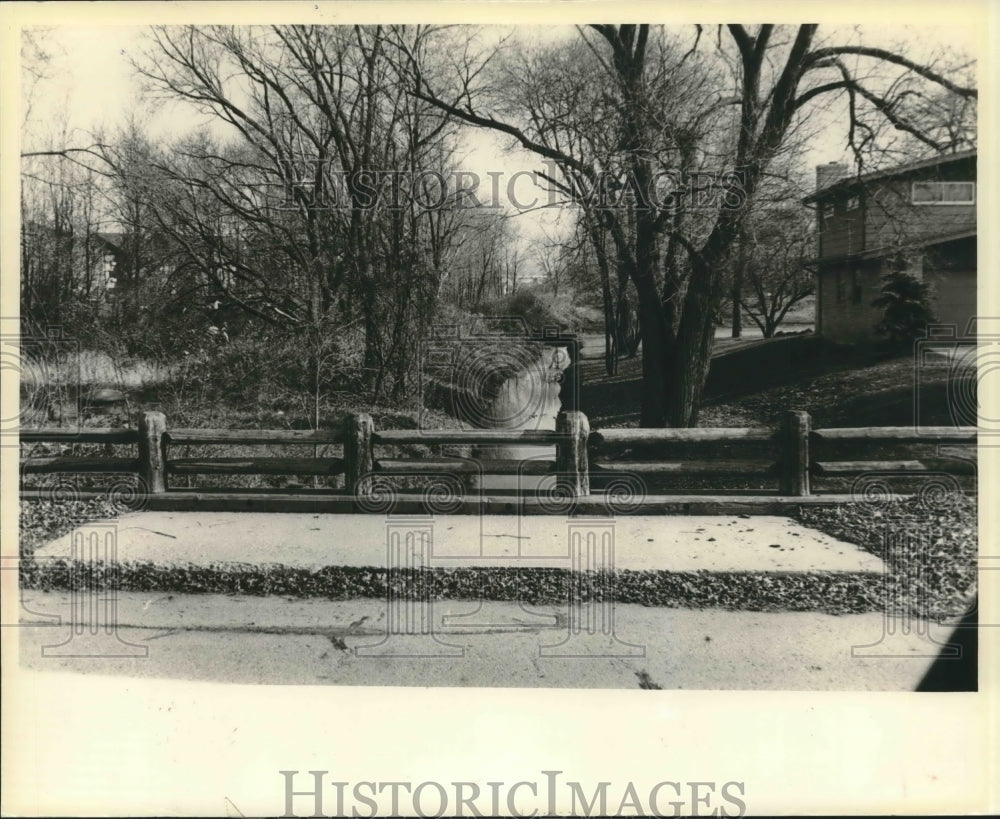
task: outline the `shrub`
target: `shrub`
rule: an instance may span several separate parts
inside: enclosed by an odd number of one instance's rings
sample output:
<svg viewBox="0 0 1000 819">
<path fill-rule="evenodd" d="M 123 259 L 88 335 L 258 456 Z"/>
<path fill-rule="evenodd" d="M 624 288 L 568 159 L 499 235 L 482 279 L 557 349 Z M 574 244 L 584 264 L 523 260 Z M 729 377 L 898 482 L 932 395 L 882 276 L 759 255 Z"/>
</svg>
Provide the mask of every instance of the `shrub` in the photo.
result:
<svg viewBox="0 0 1000 819">
<path fill-rule="evenodd" d="M 279 408 L 300 419 L 308 418 L 315 424 L 317 414 L 339 394 L 357 394 L 361 389 L 361 365 L 362 341 L 357 332 L 337 328 L 332 326 L 296 332 L 284 328 L 267 331 L 253 330 L 224 342 L 208 343 L 184 356 L 174 369 L 170 381 L 160 392 L 173 411 L 199 408 L 202 413 L 211 408 L 236 407 L 265 411 Z"/>
<path fill-rule="evenodd" d="M 884 315 L 875 327 L 876 334 L 886 336 L 891 344 L 909 344 L 925 334 L 928 326 L 936 320 L 931 307 L 931 290 L 929 285 L 911 274 L 901 270 L 895 270 L 884 276 L 880 295 L 872 301 L 872 306 L 882 310 Z"/>
<path fill-rule="evenodd" d="M 565 322 L 560 322 L 541 295 L 530 289 L 523 288 L 512 294 L 481 304 L 476 311 L 480 316 L 509 316 L 523 318 L 531 333 L 541 333 L 545 328 L 558 327 Z"/>
</svg>

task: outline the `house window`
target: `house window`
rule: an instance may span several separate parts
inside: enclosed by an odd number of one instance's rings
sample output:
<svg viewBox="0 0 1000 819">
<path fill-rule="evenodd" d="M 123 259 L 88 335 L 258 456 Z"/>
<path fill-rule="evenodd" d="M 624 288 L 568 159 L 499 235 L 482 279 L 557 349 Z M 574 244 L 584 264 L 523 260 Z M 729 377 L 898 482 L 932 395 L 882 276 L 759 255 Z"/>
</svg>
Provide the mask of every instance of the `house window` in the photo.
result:
<svg viewBox="0 0 1000 819">
<path fill-rule="evenodd" d="M 821 205 L 820 210 L 822 217 L 831 217 L 834 213 L 834 207 L 832 202 L 826 202 Z"/>
<path fill-rule="evenodd" d="M 951 204 L 973 204 L 975 200 L 975 182 L 967 182 L 919 181 L 912 183 L 911 191 L 913 204 L 918 205 Z"/>
<path fill-rule="evenodd" d="M 114 290 L 118 279 L 115 277 L 116 261 L 112 255 L 106 254 L 103 261 L 103 265 L 104 285 L 106 290 Z"/>
<path fill-rule="evenodd" d="M 853 304 L 861 304 L 862 300 L 863 292 L 861 272 L 858 268 L 853 268 L 851 272 L 851 299 Z"/>
<path fill-rule="evenodd" d="M 846 202 L 845 209 L 847 211 L 851 211 L 859 208 L 860 204 L 860 196 L 855 195 L 848 198 Z"/>
<path fill-rule="evenodd" d="M 844 302 L 846 298 L 846 283 L 842 272 L 838 270 L 835 274 L 835 282 L 836 298 L 837 302 Z"/>
</svg>

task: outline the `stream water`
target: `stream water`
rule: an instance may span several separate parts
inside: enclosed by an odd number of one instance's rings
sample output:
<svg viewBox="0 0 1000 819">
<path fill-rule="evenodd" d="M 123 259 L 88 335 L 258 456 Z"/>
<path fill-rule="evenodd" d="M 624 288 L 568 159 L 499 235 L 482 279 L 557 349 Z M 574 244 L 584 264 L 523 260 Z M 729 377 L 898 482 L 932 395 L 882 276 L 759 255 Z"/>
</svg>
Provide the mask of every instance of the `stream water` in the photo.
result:
<svg viewBox="0 0 1000 819">
<path fill-rule="evenodd" d="M 491 408 L 490 417 L 497 420 L 493 427 L 500 429 L 554 430 L 557 415 L 561 408 L 559 396 L 563 374 L 571 361 L 566 347 L 554 347 L 546 349 L 542 358 L 503 383 Z M 473 455 L 484 460 L 504 460 L 555 459 L 555 446 L 486 446 L 477 448 Z M 514 489 L 534 488 L 540 479 L 521 476 L 485 476 L 483 489 Z"/>
</svg>

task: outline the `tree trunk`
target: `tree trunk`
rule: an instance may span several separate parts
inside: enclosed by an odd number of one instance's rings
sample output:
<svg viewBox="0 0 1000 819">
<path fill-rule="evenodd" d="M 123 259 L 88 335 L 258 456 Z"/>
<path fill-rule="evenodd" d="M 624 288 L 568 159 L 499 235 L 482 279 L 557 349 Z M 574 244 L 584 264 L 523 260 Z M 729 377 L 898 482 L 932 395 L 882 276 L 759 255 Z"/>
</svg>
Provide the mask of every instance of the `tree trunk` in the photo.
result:
<svg viewBox="0 0 1000 819">
<path fill-rule="evenodd" d="M 628 284 L 628 278 L 620 278 L 616 302 L 616 346 L 618 357 L 632 357 L 635 353 L 635 347 L 633 343 L 635 335 L 634 320 L 627 290 Z"/>
<path fill-rule="evenodd" d="M 605 367 L 607 376 L 617 376 L 620 350 L 617 340 L 617 321 L 611 288 L 611 273 L 602 230 L 592 222 L 587 213 L 587 230 L 589 238 L 594 250 L 601 281 L 605 336 Z"/>
<path fill-rule="evenodd" d="M 361 302 L 363 317 L 364 335 L 362 365 L 363 371 L 362 376 L 371 393 L 372 399 L 375 403 L 379 403 L 381 399 L 381 370 L 382 358 L 380 348 L 380 322 L 376 312 L 375 299 L 366 293 L 362 295 Z"/>
<path fill-rule="evenodd" d="M 670 427 L 692 427 L 697 425 L 699 408 L 705 383 L 711 362 L 714 339 L 714 323 L 709 315 L 709 319 L 699 317 L 695 327 L 678 337 L 665 364 L 665 398 L 666 420 Z"/>
<path fill-rule="evenodd" d="M 612 377 L 617 375 L 618 367 L 618 351 L 614 328 L 615 321 L 613 311 L 611 305 L 610 298 L 606 298 L 604 304 L 605 344 L 605 368 L 607 376 Z"/>
<path fill-rule="evenodd" d="M 743 271 L 741 265 L 737 265 L 734 274 L 734 278 L 731 296 L 732 300 L 732 311 L 731 334 L 731 338 L 740 338 L 742 334 L 742 311 L 741 307 L 742 295 L 742 285 Z"/>
<path fill-rule="evenodd" d="M 745 231 L 741 226 L 739 233 L 739 253 L 737 263 L 734 268 L 731 294 L 732 304 L 732 313 L 731 338 L 740 338 L 742 334 L 742 311 L 741 307 L 745 266 L 747 262 L 747 249 Z"/>
<path fill-rule="evenodd" d="M 642 382 L 640 420 L 640 427 L 663 427 L 667 421 L 666 395 L 668 354 L 671 346 L 665 316 L 660 304 L 657 291 L 651 275 L 637 277 L 639 327 L 643 345 L 642 364 L 643 377 Z"/>
<path fill-rule="evenodd" d="M 727 252 L 727 236 L 734 226 L 727 224 L 719 226 L 709 238 L 699 260 L 693 260 L 689 284 L 684 300 L 682 316 L 676 337 L 668 352 L 668 358 L 664 367 L 665 414 L 667 423 L 674 427 L 696 427 L 701 399 L 711 362 L 715 336 L 715 312 L 722 286 L 718 271 L 724 269 Z"/>
<path fill-rule="evenodd" d="M 599 259 L 599 267 L 601 278 L 605 333 L 605 367 L 607 376 L 617 376 L 620 347 L 617 342 L 617 324 L 618 318 L 615 313 L 610 281 L 610 272 L 606 257 Z M 599 257 L 603 257 L 603 253 L 598 253 Z"/>
</svg>

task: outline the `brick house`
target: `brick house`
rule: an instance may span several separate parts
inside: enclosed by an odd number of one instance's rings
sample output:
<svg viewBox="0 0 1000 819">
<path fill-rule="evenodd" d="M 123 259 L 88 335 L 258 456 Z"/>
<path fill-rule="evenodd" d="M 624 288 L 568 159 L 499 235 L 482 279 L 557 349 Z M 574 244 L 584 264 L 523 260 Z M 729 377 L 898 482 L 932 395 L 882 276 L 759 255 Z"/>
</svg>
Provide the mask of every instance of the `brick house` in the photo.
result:
<svg viewBox="0 0 1000 819">
<path fill-rule="evenodd" d="M 960 337 L 976 312 L 977 255 L 976 186 L 977 152 L 973 150 L 923 160 L 860 176 L 848 176 L 844 163 L 829 163 L 817 167 L 817 190 L 803 201 L 816 207 L 818 231 L 816 306 L 816 334 L 839 343 L 856 343 L 878 338 L 873 331 L 882 314 L 870 304 L 879 294 L 883 276 L 893 268 L 904 269 L 932 285 L 934 311 L 939 322 L 955 324 Z"/>
</svg>

